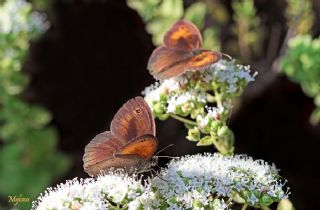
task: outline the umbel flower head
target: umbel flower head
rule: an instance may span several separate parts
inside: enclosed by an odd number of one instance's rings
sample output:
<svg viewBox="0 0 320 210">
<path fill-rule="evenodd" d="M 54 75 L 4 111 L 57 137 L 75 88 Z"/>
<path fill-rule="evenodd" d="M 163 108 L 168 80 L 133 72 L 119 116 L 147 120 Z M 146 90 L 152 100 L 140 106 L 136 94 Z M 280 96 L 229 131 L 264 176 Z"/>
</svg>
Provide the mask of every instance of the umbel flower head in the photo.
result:
<svg viewBox="0 0 320 210">
<path fill-rule="evenodd" d="M 75 179 L 59 185 L 54 188 L 50 188 L 33 203 L 33 209 L 41 210 L 66 209 L 168 209 L 212 209 L 216 210 L 233 209 L 234 205 L 244 204 L 256 207 L 267 206 L 288 196 L 288 192 L 284 188 L 284 182 L 280 177 L 277 170 L 274 165 L 271 166 L 261 160 L 255 161 L 251 158 L 244 155 L 229 156 L 227 157 L 217 154 L 210 154 L 187 156 L 171 161 L 168 166 L 162 169 L 158 176 L 148 179 L 148 182 L 143 182 L 134 175 L 130 177 L 122 171 L 113 171 L 111 170 L 95 179 L 91 178 L 80 180 Z"/>
<path fill-rule="evenodd" d="M 249 82 L 254 81 L 255 74 L 251 75 L 249 66 L 237 65 L 234 60 L 222 60 L 212 65 L 207 69 L 194 72 L 187 72 L 180 76 L 167 79 L 162 81 L 158 81 L 154 84 L 146 88 L 143 92 L 145 98 L 152 110 L 155 117 L 163 120 L 172 117 L 183 122 L 189 130 L 187 139 L 197 142 L 197 146 L 213 145 L 223 154 L 233 154 L 233 135 L 227 124 L 232 108 L 232 100 L 240 95 Z"/>
<path fill-rule="evenodd" d="M 103 174 L 102 174 L 96 178 L 78 179 L 76 178 L 72 180 L 66 181 L 66 183 L 57 185 L 55 188 L 48 188 L 45 193 L 40 195 L 37 201 L 33 202 L 33 210 L 58 210 L 67 209 L 74 210 L 78 209 L 97 210 L 103 210 L 119 208 L 136 210 L 141 205 L 148 207 L 152 201 L 148 198 L 153 198 L 153 193 L 148 191 L 149 187 L 147 183 L 144 187 L 141 181 L 136 175 L 130 176 L 123 171 L 119 170 L 111 170 Z"/>
<path fill-rule="evenodd" d="M 218 153 L 210 154 L 186 156 L 176 160 L 172 160 L 167 167 L 160 172 L 161 179 L 156 176 L 152 181 L 152 186 L 163 199 L 168 201 L 167 204 L 170 209 L 232 209 L 233 204 L 238 203 L 244 203 L 248 205 L 256 207 L 267 206 L 274 202 L 278 202 L 280 199 L 287 198 L 288 192 L 283 189 L 285 182 L 279 177 L 278 172 L 274 165 L 271 166 L 262 160 L 254 160 L 246 155 L 224 156 Z"/>
</svg>

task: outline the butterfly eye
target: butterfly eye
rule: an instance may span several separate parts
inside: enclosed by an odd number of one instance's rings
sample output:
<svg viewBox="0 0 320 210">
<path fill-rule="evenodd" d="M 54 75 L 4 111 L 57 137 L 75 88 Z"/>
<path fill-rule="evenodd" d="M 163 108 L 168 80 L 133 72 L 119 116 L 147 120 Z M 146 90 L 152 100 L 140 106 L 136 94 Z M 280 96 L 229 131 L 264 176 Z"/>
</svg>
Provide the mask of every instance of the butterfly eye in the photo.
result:
<svg viewBox="0 0 320 210">
<path fill-rule="evenodd" d="M 141 113 L 141 109 L 137 109 L 134 111 L 138 114 L 140 114 Z"/>
</svg>

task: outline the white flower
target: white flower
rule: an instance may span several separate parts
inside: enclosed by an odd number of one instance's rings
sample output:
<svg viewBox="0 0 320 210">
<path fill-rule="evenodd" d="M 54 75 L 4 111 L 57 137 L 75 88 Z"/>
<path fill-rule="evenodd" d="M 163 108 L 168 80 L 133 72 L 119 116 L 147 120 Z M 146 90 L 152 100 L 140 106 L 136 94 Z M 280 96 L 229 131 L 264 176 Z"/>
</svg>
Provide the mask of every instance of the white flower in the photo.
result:
<svg viewBox="0 0 320 210">
<path fill-rule="evenodd" d="M 283 191 L 283 185 L 279 186 L 279 182 L 276 169 L 273 165 L 271 166 L 261 160 L 254 161 L 252 158 L 244 155 L 228 156 L 227 157 L 217 154 L 211 154 L 187 156 L 183 157 L 178 160 L 173 160 L 169 163 L 167 168 L 163 169 L 160 174 L 162 179 L 156 177 L 152 180 L 151 185 L 157 188 L 165 198 L 169 199 L 174 196 L 179 204 L 189 209 L 195 201 L 199 202 L 205 206 L 209 204 L 208 198 L 216 195 L 220 198 L 226 198 L 230 196 L 232 191 L 238 193 L 241 189 L 250 192 L 263 192 L 269 195 L 276 190 L 280 191 L 272 194 L 277 199 L 285 198 L 288 194 Z M 260 199 L 251 193 L 250 196 L 245 198 L 249 204 L 254 205 L 258 203 Z M 228 205 L 220 204 L 218 209 L 227 209 Z M 269 189 L 268 193 L 264 189 Z"/>
<path fill-rule="evenodd" d="M 232 93 L 236 92 L 238 89 L 238 82 L 243 79 L 247 82 L 255 81 L 254 80 L 255 75 L 256 77 L 256 73 L 252 76 L 251 77 L 250 70 L 250 66 L 244 66 L 239 64 L 235 64 L 234 60 L 230 61 L 224 60 L 223 59 L 213 65 L 207 70 L 206 70 L 203 78 L 204 80 L 205 81 L 209 83 L 213 80 L 215 80 L 219 82 L 224 82 L 228 83 L 227 92 Z"/>
<path fill-rule="evenodd" d="M 276 200 L 287 198 L 289 193 L 283 190 L 284 184 L 279 179 L 276 168 L 267 164 L 261 160 L 255 161 L 251 158 L 244 155 L 239 155 L 226 157 L 219 154 L 199 154 L 197 155 L 181 157 L 180 159 L 173 160 L 169 163 L 167 168 L 162 169 L 159 175 L 152 178 L 148 179 L 148 183 L 142 184 L 140 179 L 135 175 L 130 176 L 119 170 L 109 172 L 96 178 L 80 179 L 76 179 L 70 180 L 53 188 L 48 188 L 45 193 L 40 196 L 37 201 L 33 203 L 32 209 L 37 210 L 69 209 L 90 210 L 100 209 L 104 210 L 112 208 L 116 205 L 121 207 L 126 206 L 129 210 L 133 210 L 142 208 L 147 210 L 160 209 L 207 209 L 222 210 L 229 209 L 233 204 L 229 199 L 232 193 L 246 192 L 242 197 L 249 205 L 253 206 L 260 203 L 260 195 L 270 196 Z M 265 176 L 262 180 L 261 176 Z"/>
<path fill-rule="evenodd" d="M 87 209 L 94 210 L 108 209 L 110 203 L 123 204 L 127 204 L 131 209 L 135 209 L 134 207 L 144 203 L 145 202 L 150 203 L 148 196 L 141 197 L 142 194 L 148 190 L 148 186 L 143 186 L 140 181 L 134 177 L 130 177 L 119 170 L 114 172 L 110 172 L 95 179 L 91 178 L 83 179 L 75 179 L 67 181 L 63 184 L 61 184 L 54 188 L 48 188 L 44 194 L 40 195 L 37 201 L 33 203 L 33 209 L 39 210 L 46 209 L 69 209 L 73 207 L 79 207 L 73 209 Z M 149 193 L 148 195 L 153 195 Z"/>
<path fill-rule="evenodd" d="M 167 109 L 167 113 L 176 113 L 177 106 L 178 107 L 180 107 L 183 112 L 187 112 L 192 109 L 194 108 L 194 102 L 199 103 L 205 103 L 206 101 L 204 93 L 199 92 L 192 90 L 193 91 L 189 91 L 185 92 L 182 94 L 173 95 L 169 98 L 167 102 L 168 104 Z"/>
</svg>

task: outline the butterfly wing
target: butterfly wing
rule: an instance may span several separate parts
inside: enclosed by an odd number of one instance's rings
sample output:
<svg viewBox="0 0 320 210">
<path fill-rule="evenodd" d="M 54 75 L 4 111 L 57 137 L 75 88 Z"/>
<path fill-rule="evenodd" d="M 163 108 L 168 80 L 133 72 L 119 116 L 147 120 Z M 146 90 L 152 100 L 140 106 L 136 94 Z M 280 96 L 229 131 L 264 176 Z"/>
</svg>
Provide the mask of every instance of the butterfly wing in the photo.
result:
<svg viewBox="0 0 320 210">
<path fill-rule="evenodd" d="M 184 73 L 184 66 L 187 62 L 187 58 L 188 60 L 192 55 L 192 53 L 188 52 L 174 50 L 166 47 L 158 47 L 156 50 L 155 49 L 149 59 L 148 66 L 147 68 L 149 69 L 151 75 L 152 75 L 157 79 L 166 79 L 172 77 L 177 76 L 183 73 Z"/>
<path fill-rule="evenodd" d="M 83 158 L 84 164 L 84 170 L 90 175 L 94 176 L 101 172 L 101 171 L 111 167 L 119 168 L 123 168 L 130 167 L 136 165 L 139 161 L 139 159 L 135 158 L 130 159 L 121 157 L 114 157 L 114 153 L 126 143 L 125 141 L 115 138 L 110 131 L 106 131 L 97 135 L 96 137 L 92 139 L 90 143 L 85 147 L 85 153 Z"/>
<path fill-rule="evenodd" d="M 179 20 L 167 31 L 164 37 L 163 42 L 165 47 L 176 50 L 181 51 L 186 51 L 190 52 L 197 49 L 201 48 L 202 44 L 202 39 L 201 34 L 197 27 L 192 23 L 188 21 L 184 20 Z"/>
<path fill-rule="evenodd" d="M 201 50 L 199 54 L 194 55 L 191 59 L 189 59 L 187 64 L 185 68 L 186 68 L 186 71 L 195 71 L 205 69 L 209 67 L 211 65 L 219 61 L 222 57 L 221 53 L 212 51 L 202 50 Z"/>
<path fill-rule="evenodd" d="M 110 128 L 113 135 L 118 139 L 122 139 L 127 143 L 132 140 L 138 137 L 146 134 L 150 134 L 155 136 L 155 124 L 152 113 L 148 105 L 142 97 L 137 97 L 132 99 L 131 99 L 122 106 L 118 111 L 112 120 Z"/>
<path fill-rule="evenodd" d="M 119 168 L 123 168 L 129 171 L 134 168 L 142 162 L 142 163 L 151 158 L 157 147 L 157 141 L 155 137 L 155 125 L 151 110 L 142 97 L 137 97 L 130 100 L 122 106 L 116 114 L 111 124 L 111 130 L 97 135 L 85 148 L 85 153 L 83 158 L 84 164 L 84 170 L 91 175 L 97 175 L 102 170 L 112 167 Z"/>
<path fill-rule="evenodd" d="M 130 142 L 122 147 L 121 148 L 115 155 L 117 157 L 123 157 L 127 155 L 137 155 L 137 156 L 142 158 L 145 160 L 149 160 L 153 156 L 156 151 L 158 145 L 158 141 L 156 137 L 150 134 L 145 134 L 147 135 L 140 136 Z"/>
</svg>

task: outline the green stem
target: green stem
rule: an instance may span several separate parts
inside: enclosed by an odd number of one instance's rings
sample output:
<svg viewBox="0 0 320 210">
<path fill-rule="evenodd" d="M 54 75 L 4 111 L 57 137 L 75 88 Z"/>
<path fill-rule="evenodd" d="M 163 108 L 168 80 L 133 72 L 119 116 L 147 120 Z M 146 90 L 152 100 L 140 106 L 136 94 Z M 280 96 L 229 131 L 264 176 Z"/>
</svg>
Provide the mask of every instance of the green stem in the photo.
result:
<svg viewBox="0 0 320 210">
<path fill-rule="evenodd" d="M 248 206 L 248 204 L 246 203 L 244 203 L 242 208 L 240 209 L 242 210 L 246 210 Z"/>
<path fill-rule="evenodd" d="M 171 117 L 175 119 L 184 123 L 192 125 L 197 126 L 197 123 L 193 121 L 179 116 L 171 113 L 170 116 Z"/>
<path fill-rule="evenodd" d="M 221 107 L 222 106 L 222 102 L 220 93 L 218 91 L 217 85 L 216 84 L 212 84 L 213 90 L 217 104 L 218 107 Z"/>
</svg>

